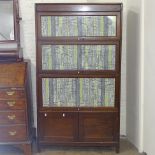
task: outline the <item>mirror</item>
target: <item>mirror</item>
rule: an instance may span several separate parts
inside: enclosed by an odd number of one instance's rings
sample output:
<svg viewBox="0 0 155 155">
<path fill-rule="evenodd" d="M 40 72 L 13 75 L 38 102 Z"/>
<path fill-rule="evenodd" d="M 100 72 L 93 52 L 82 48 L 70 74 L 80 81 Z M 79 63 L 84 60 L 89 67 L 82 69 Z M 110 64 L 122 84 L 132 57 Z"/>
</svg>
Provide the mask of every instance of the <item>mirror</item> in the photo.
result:
<svg viewBox="0 0 155 155">
<path fill-rule="evenodd" d="M 9 61 L 22 61 L 22 51 L 20 45 L 20 35 L 19 22 L 21 18 L 19 18 L 19 11 L 18 0 L 0 0 L 0 62 Z"/>
<path fill-rule="evenodd" d="M 13 40 L 15 39 L 14 30 L 14 24 L 13 9 L 13 2 L 12 0 L 8 1 L 3 1 L 5 0 L 1 1 L 0 2 L 0 22 L 1 20 L 0 29 L 0 40 Z"/>
<path fill-rule="evenodd" d="M 18 31 L 18 22 L 19 24 L 18 20 L 19 18 L 17 10 L 18 10 L 16 2 L 18 1 L 14 0 L 0 0 L 0 42 L 15 42 L 17 41 L 18 43 L 18 37 L 17 37 L 19 32 Z"/>
</svg>

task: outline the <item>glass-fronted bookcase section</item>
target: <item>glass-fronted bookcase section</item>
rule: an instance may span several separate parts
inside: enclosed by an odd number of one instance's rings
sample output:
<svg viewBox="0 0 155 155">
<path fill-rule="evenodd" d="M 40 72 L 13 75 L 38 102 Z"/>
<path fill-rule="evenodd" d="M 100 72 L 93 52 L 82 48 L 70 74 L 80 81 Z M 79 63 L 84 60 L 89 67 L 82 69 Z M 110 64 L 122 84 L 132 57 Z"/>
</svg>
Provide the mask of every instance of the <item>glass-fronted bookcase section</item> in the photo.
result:
<svg viewBox="0 0 155 155">
<path fill-rule="evenodd" d="M 42 14 L 41 19 L 41 36 L 44 37 L 49 37 L 68 36 L 66 37 L 75 36 L 89 36 L 87 37 L 94 36 L 116 36 L 116 31 L 117 33 L 116 26 L 116 16 L 43 16 Z"/>
<path fill-rule="evenodd" d="M 104 45 L 92 45 L 94 44 L 88 45 L 51 45 L 48 44 L 44 45 L 40 45 L 41 52 L 41 56 L 39 62 L 42 67 L 41 70 L 45 70 L 49 71 L 56 70 L 115 70 L 117 66 L 116 65 L 116 56 L 118 47 L 119 46 L 114 44 Z"/>
<path fill-rule="evenodd" d="M 39 16 L 39 25 L 41 25 L 41 29 L 38 33 L 39 38 L 53 38 L 57 37 L 59 38 L 63 37 L 70 38 L 75 38 L 86 37 L 88 40 L 88 36 L 90 38 L 97 38 L 95 37 L 102 38 L 107 38 L 105 37 L 114 38 L 120 38 L 120 14 L 117 12 L 113 13 L 109 12 L 110 13 L 98 13 L 98 15 L 94 16 L 93 13 L 88 13 L 87 17 L 84 13 L 81 13 L 81 15 L 77 16 L 76 13 L 71 16 L 67 13 L 63 13 L 65 14 L 65 16 L 61 15 L 54 15 L 57 13 L 48 13 L 49 14 L 47 17 L 47 13 L 42 13 Z"/>
<path fill-rule="evenodd" d="M 42 78 L 42 99 L 43 107 L 114 107 L 115 105 L 115 79 L 113 78 Z"/>
</svg>

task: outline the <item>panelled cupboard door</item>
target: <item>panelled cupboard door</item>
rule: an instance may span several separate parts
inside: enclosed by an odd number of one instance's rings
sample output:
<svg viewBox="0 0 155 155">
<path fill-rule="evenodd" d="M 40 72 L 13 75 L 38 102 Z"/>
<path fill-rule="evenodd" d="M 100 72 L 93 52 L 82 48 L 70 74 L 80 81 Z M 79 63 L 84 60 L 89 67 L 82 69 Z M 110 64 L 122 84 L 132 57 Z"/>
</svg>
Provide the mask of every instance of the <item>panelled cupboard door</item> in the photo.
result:
<svg viewBox="0 0 155 155">
<path fill-rule="evenodd" d="M 109 142 L 114 140 L 115 135 L 114 131 L 115 127 L 115 120 L 116 114 L 113 112 L 79 112 L 79 137 L 80 141 L 87 142 Z"/>
<path fill-rule="evenodd" d="M 78 126 L 78 113 L 68 112 L 40 112 L 39 116 L 40 120 L 39 126 L 40 130 L 40 141 L 47 142 L 55 142 L 53 143 L 62 142 L 74 142 L 76 139 L 78 131 L 77 132 Z"/>
</svg>

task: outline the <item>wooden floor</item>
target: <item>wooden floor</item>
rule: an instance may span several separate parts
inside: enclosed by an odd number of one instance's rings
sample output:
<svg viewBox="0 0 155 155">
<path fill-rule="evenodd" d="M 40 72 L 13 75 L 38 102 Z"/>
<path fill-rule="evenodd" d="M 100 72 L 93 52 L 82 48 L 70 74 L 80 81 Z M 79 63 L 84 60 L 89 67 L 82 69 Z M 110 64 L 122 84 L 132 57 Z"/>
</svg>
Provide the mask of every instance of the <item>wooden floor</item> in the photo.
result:
<svg viewBox="0 0 155 155">
<path fill-rule="evenodd" d="M 42 153 L 36 153 L 35 149 L 34 149 L 33 153 L 34 151 L 33 155 L 116 155 L 114 149 L 107 148 L 89 147 L 80 148 L 70 147 L 49 147 L 47 148 L 43 148 L 41 152 Z M 122 139 L 124 140 L 121 140 L 121 144 L 120 153 L 117 155 L 141 155 L 143 154 L 139 154 L 136 148 L 126 140 Z M 18 149 L 11 147 L 4 146 L 0 146 L 0 155 L 23 155 L 22 151 L 21 151 Z"/>
</svg>

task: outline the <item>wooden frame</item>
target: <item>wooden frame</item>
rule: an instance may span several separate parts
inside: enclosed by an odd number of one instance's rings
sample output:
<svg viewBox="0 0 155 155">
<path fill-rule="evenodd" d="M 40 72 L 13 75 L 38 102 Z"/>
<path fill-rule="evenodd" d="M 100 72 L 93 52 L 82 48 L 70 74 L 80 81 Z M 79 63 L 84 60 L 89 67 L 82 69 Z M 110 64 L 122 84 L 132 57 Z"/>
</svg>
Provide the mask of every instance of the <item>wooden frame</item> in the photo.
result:
<svg viewBox="0 0 155 155">
<path fill-rule="evenodd" d="M 121 46 L 122 32 L 121 25 L 122 21 L 121 17 L 122 5 L 121 3 L 115 3 L 111 4 L 109 3 L 103 4 L 91 3 L 93 4 L 88 3 L 78 4 L 67 3 L 61 4 L 57 3 L 51 4 L 50 3 L 46 4 L 36 4 L 36 42 L 37 54 L 36 52 L 37 57 L 36 61 L 37 67 L 37 74 L 36 72 L 37 80 L 37 89 L 38 121 L 38 147 L 42 145 L 50 144 L 55 145 L 61 145 L 84 146 L 113 146 L 116 148 L 116 152 L 119 152 L 120 120 L 120 87 L 121 81 L 120 83 L 121 77 Z M 54 107 L 43 107 L 42 91 L 42 78 L 115 78 L 115 107 Z M 42 56 L 41 45 L 116 45 L 116 49 L 115 70 L 42 70 Z M 48 113 L 52 115 L 52 113 L 57 113 L 61 113 L 71 112 L 72 114 L 77 113 L 82 116 L 77 118 L 78 122 L 82 122 L 84 117 L 87 119 L 91 118 L 91 113 L 98 118 L 102 115 L 103 117 L 107 115 L 113 123 L 112 131 L 113 129 L 113 139 L 107 139 L 103 137 L 104 141 L 93 139 L 96 141 L 88 141 L 90 135 L 88 135 L 88 139 L 84 142 L 82 139 L 81 135 L 84 136 L 84 130 L 77 133 L 76 137 L 76 141 L 58 141 L 54 142 L 53 140 L 44 140 L 39 138 L 42 133 L 41 128 L 42 121 L 40 118 L 40 114 L 44 114 Z M 86 15 L 87 16 L 94 16 L 109 15 L 116 16 L 116 36 L 112 37 L 106 36 L 96 37 L 98 36 L 92 37 L 81 37 L 77 36 L 73 37 L 55 37 L 57 36 L 51 37 L 41 37 L 41 16 L 46 16 L 82 16 Z M 103 126 L 103 129 L 108 130 L 107 128 Z"/>
</svg>

